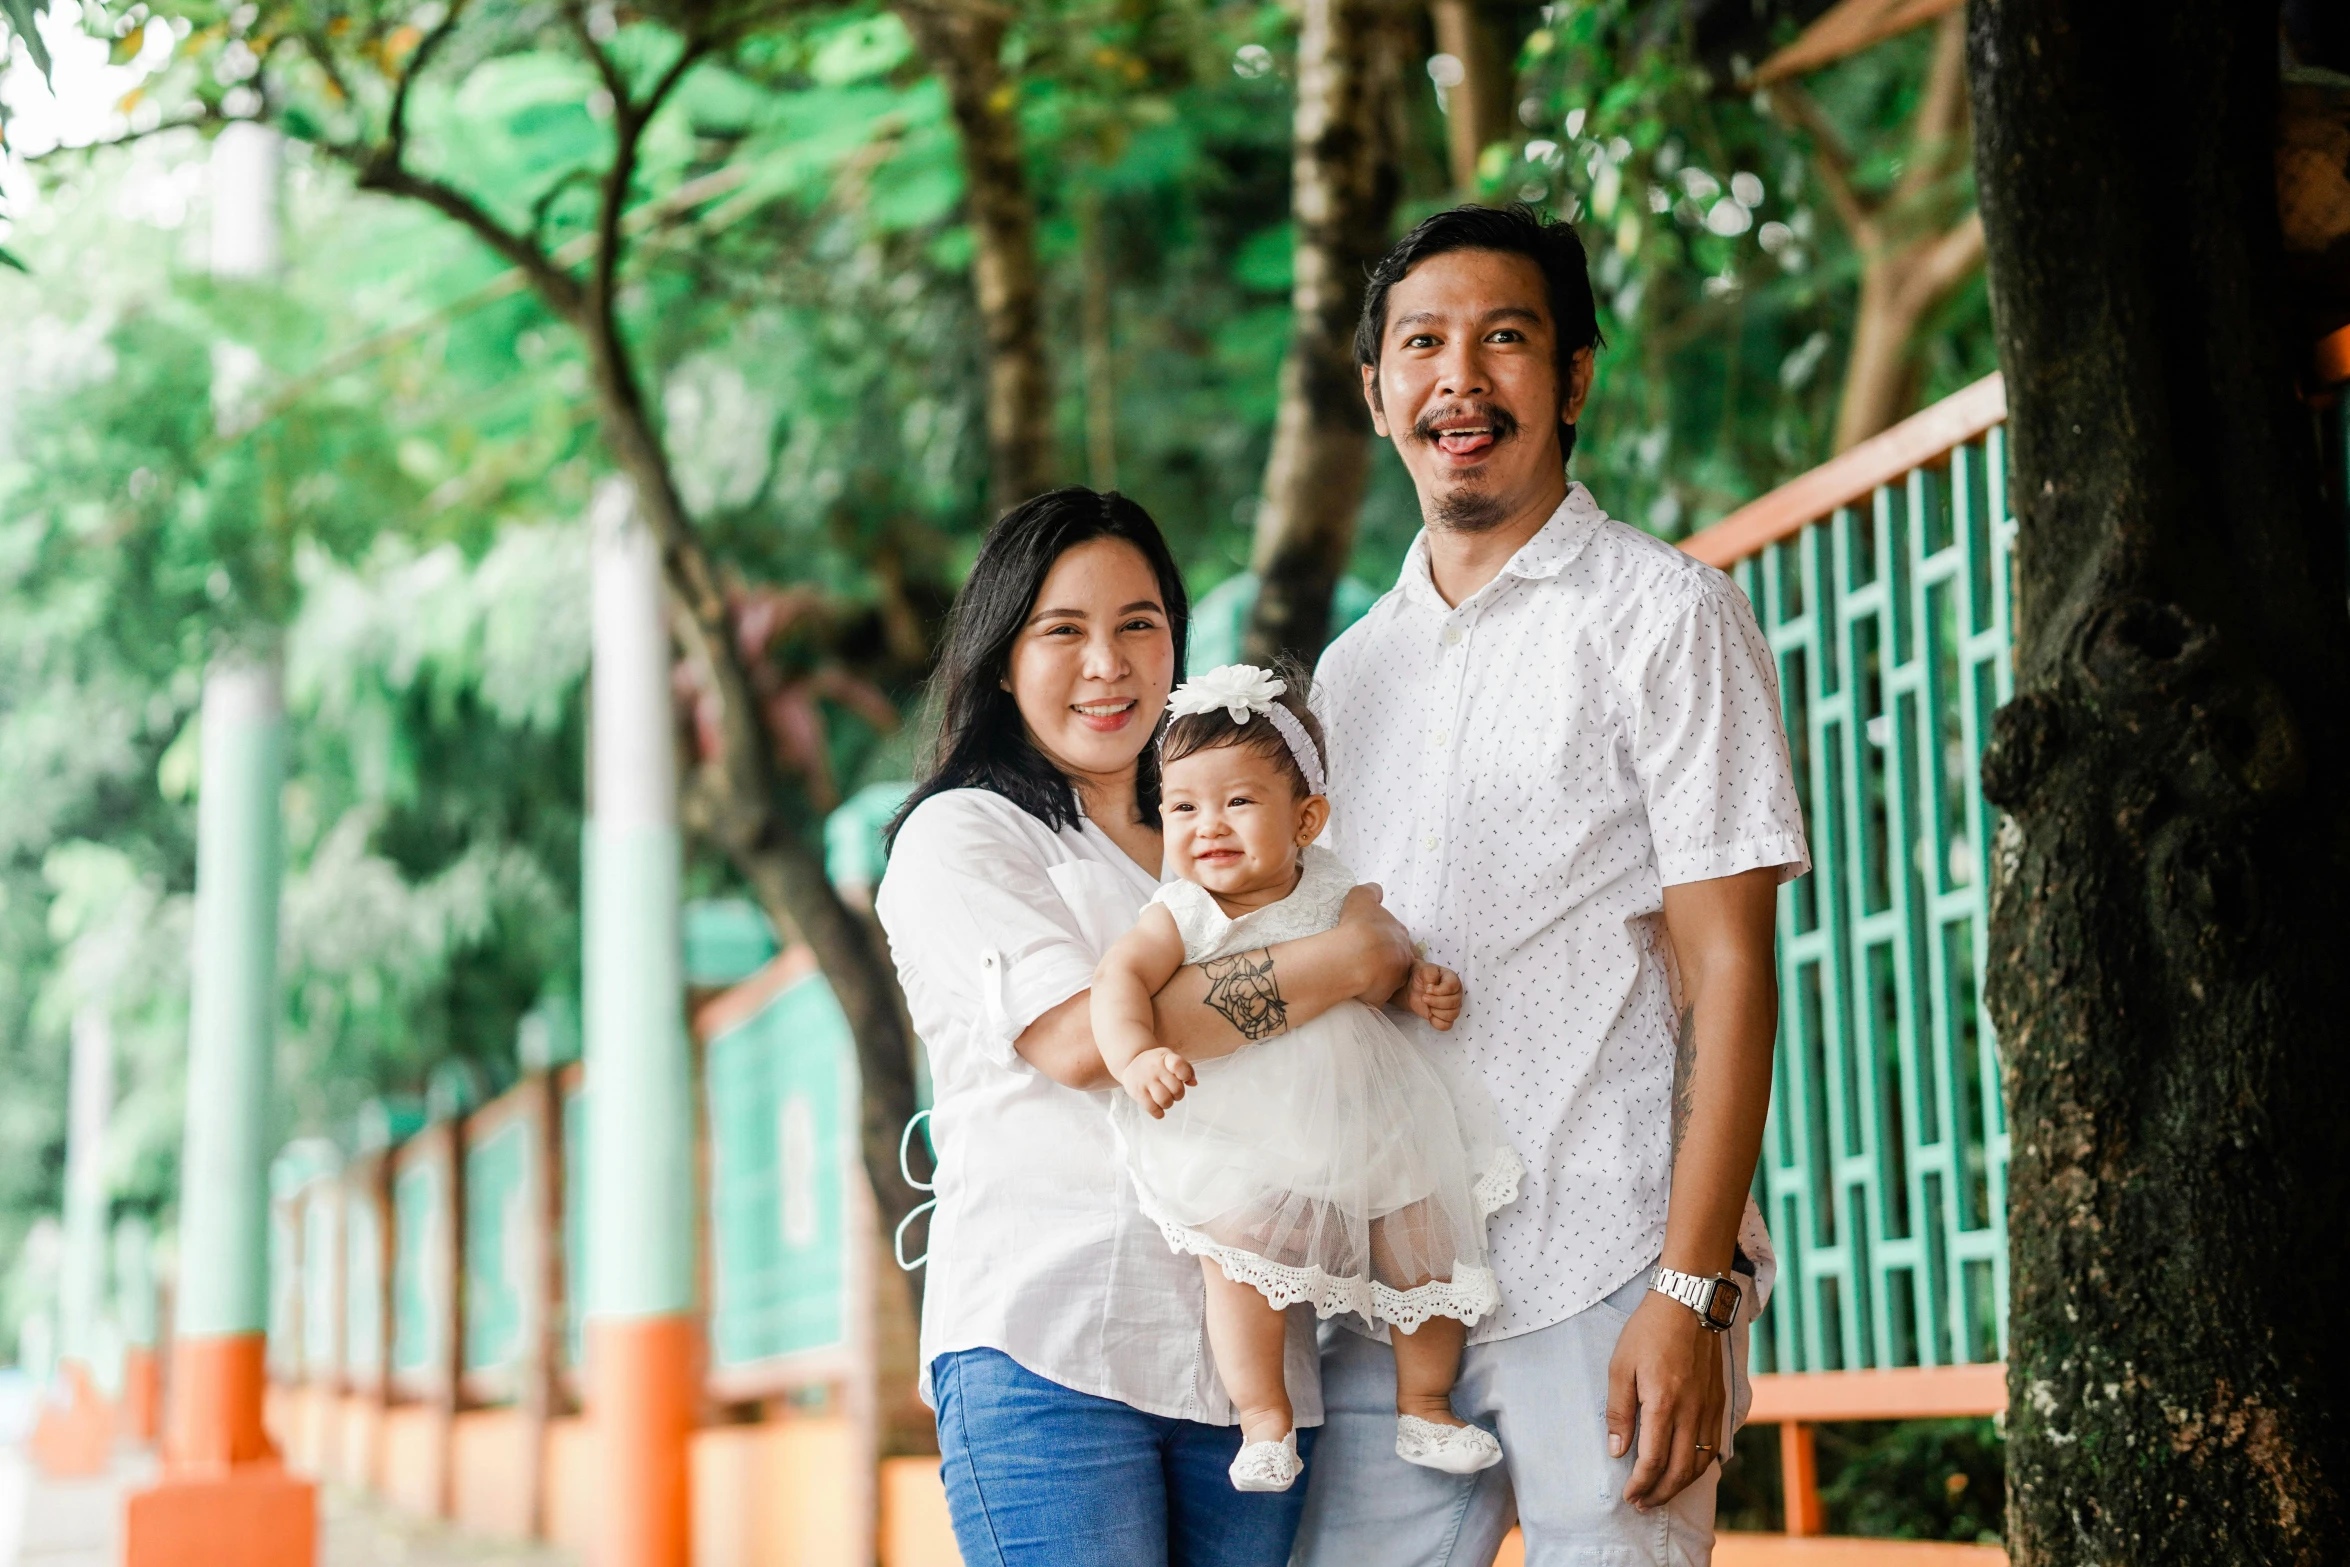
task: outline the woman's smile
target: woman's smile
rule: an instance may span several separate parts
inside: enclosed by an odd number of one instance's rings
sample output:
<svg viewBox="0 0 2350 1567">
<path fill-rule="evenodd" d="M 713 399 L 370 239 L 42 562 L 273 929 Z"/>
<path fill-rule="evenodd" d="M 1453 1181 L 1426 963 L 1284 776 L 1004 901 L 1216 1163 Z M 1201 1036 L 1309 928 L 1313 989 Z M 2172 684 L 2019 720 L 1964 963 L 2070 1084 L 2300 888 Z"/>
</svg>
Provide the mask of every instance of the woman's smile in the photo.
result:
<svg viewBox="0 0 2350 1567">
<path fill-rule="evenodd" d="M 1133 697 L 1109 701 L 1072 704 L 1070 709 L 1091 729 L 1100 733 L 1114 733 L 1126 727 L 1139 705 Z"/>
</svg>

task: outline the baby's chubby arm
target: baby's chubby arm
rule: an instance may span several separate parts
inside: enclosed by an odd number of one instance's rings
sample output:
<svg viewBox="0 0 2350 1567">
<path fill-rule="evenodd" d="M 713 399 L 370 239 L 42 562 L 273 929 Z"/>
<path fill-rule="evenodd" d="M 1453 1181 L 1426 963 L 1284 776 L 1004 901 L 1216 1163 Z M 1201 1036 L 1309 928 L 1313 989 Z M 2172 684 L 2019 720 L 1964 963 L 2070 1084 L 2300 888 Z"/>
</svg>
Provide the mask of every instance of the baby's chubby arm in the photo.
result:
<svg viewBox="0 0 2350 1567">
<path fill-rule="evenodd" d="M 1183 965 L 1183 941 L 1165 905 L 1147 905 L 1136 925 L 1115 943 L 1096 966 L 1090 1004 L 1094 1043 L 1111 1074 L 1155 1118 L 1161 1118 L 1196 1079 L 1192 1066 L 1179 1052 L 1160 1046 L 1154 1028 L 1153 998 Z"/>
</svg>

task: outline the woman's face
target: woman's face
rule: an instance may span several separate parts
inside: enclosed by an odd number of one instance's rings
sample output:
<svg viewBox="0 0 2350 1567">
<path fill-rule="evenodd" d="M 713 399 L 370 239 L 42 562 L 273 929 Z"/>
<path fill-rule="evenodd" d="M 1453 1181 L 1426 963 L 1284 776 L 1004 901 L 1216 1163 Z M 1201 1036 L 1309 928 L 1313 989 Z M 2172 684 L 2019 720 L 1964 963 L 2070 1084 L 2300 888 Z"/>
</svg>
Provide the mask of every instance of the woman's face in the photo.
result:
<svg viewBox="0 0 2350 1567">
<path fill-rule="evenodd" d="M 1156 578 L 1142 552 L 1123 540 L 1104 537 L 1071 547 L 1053 564 L 1011 649 L 1005 685 L 1013 696 L 1032 742 L 1065 773 L 1075 776 L 1110 777 L 1129 772 L 1153 733 L 1173 685 L 1173 634 Z"/>
</svg>

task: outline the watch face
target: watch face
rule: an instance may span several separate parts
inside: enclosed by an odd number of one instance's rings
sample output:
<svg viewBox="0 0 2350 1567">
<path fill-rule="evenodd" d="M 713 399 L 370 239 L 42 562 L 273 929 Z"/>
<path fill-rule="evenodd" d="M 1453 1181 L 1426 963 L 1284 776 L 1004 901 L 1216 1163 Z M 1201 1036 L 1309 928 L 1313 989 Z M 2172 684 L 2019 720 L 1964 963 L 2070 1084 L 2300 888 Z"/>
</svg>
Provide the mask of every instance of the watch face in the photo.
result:
<svg viewBox="0 0 2350 1567">
<path fill-rule="evenodd" d="M 1710 1281 L 1712 1287 L 1702 1312 L 1707 1326 L 1719 1330 L 1725 1330 L 1734 1325 L 1742 1296 L 1738 1286 L 1726 1280 Z"/>
</svg>

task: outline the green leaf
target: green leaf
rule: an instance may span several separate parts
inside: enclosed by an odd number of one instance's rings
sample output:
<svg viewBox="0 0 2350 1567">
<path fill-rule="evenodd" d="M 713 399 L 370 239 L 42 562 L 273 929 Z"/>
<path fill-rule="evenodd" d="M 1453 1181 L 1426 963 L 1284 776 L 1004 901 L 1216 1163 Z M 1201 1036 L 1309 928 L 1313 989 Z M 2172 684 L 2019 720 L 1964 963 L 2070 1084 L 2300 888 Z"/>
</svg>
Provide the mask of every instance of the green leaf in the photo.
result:
<svg viewBox="0 0 2350 1567">
<path fill-rule="evenodd" d="M 52 64 L 47 47 L 36 25 L 38 0 L 0 0 L 0 13 L 4 13 L 12 30 L 22 38 L 33 61 L 42 74 L 45 82 L 50 81 Z"/>
<path fill-rule="evenodd" d="M 22 260 L 4 247 L 0 247 L 0 266 L 7 266 L 30 276 L 31 269 Z"/>
</svg>

